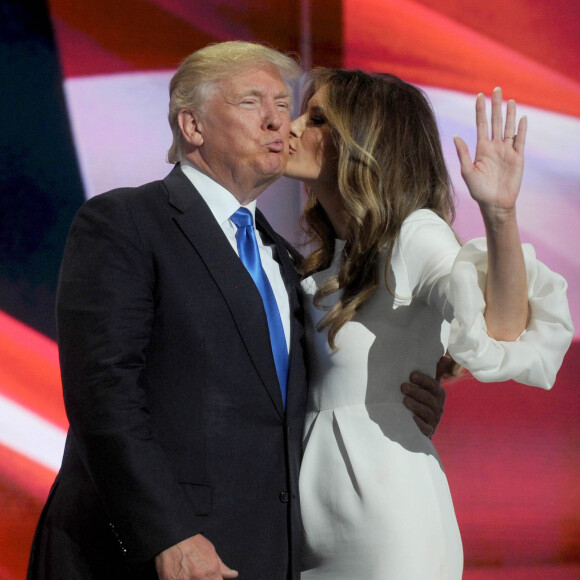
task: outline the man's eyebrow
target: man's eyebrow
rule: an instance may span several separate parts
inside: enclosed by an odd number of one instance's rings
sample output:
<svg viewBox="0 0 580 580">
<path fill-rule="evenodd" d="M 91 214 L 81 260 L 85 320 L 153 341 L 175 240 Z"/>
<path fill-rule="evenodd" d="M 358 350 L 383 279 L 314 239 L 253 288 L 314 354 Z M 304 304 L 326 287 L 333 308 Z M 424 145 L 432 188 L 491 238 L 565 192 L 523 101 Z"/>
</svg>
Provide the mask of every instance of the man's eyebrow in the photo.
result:
<svg viewBox="0 0 580 580">
<path fill-rule="evenodd" d="M 265 91 L 258 89 L 247 89 L 236 94 L 235 97 L 237 99 L 243 98 L 249 96 L 257 96 L 262 97 L 265 95 Z M 284 98 L 292 100 L 292 91 L 285 90 L 276 94 L 274 98 L 278 99 Z"/>
<path fill-rule="evenodd" d="M 285 90 L 280 92 L 274 97 L 277 99 L 283 98 L 291 100 L 292 98 L 292 92 L 287 90 Z"/>
<path fill-rule="evenodd" d="M 246 89 L 248 90 L 240 91 L 241 92 L 235 94 L 236 99 L 237 98 L 243 98 L 249 96 L 263 96 L 264 93 L 265 92 L 259 89 Z"/>
</svg>

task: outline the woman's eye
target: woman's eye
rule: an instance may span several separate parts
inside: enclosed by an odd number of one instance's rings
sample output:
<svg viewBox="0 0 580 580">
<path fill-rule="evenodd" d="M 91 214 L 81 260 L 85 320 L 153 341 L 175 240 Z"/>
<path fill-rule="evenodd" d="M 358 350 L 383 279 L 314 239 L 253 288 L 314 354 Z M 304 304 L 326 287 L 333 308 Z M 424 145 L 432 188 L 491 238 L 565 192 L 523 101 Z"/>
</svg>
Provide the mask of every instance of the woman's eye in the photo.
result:
<svg viewBox="0 0 580 580">
<path fill-rule="evenodd" d="M 325 118 L 319 115 L 315 115 L 310 117 L 310 123 L 314 125 L 321 125 L 325 123 Z"/>
</svg>

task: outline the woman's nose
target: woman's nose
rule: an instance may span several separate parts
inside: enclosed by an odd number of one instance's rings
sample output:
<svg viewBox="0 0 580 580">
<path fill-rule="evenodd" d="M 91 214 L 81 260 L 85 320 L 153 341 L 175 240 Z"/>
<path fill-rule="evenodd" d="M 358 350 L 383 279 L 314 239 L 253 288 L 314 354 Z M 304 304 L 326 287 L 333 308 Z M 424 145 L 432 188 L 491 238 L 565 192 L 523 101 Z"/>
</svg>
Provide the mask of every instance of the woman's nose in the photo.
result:
<svg viewBox="0 0 580 580">
<path fill-rule="evenodd" d="M 290 136 L 297 138 L 300 138 L 304 128 L 305 122 L 305 115 L 301 115 L 292 121 L 290 127 Z"/>
</svg>

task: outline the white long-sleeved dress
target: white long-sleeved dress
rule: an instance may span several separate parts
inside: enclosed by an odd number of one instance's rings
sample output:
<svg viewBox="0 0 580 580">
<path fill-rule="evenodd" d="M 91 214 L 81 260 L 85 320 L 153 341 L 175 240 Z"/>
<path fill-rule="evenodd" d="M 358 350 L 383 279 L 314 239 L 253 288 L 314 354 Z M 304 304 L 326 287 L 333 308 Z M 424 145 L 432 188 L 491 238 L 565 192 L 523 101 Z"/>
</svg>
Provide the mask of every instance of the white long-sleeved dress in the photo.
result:
<svg viewBox="0 0 580 580">
<path fill-rule="evenodd" d="M 532 317 L 527 329 L 518 340 L 510 343 L 493 341 L 485 334 L 483 288 L 487 258 L 484 238 L 460 247 L 450 227 L 430 210 L 418 210 L 406 219 L 393 252 L 390 279 L 396 298 L 382 285 L 351 321 L 338 332 L 336 352 L 329 348 L 326 331 L 318 332 L 315 327 L 325 312 L 313 307 L 312 296 L 328 277 L 336 273 L 344 243 L 337 239 L 334 259 L 329 269 L 315 274 L 303 282 L 309 365 L 309 398 L 304 439 L 304 455 L 299 482 L 305 535 L 302 579 L 307 580 L 458 580 L 462 577 L 463 558 L 461 541 L 447 480 L 439 457 L 430 439 L 421 433 L 403 402 L 400 387 L 414 369 L 433 375 L 437 361 L 447 350 L 481 381 L 513 380 L 550 389 L 572 337 L 573 330 L 565 293 L 566 281 L 536 260 L 532 247 L 524 245 Z M 332 305 L 338 296 L 330 295 L 325 304 Z"/>
</svg>

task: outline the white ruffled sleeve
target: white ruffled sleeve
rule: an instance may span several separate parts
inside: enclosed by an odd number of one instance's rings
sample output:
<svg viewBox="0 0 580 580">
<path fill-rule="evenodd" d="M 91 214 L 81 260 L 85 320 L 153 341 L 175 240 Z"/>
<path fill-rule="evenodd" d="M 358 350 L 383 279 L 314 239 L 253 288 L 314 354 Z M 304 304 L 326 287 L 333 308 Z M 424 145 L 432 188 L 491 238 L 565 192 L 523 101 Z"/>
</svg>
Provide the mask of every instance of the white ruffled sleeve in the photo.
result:
<svg viewBox="0 0 580 580">
<path fill-rule="evenodd" d="M 485 302 L 483 296 L 487 266 L 487 250 L 485 237 L 469 241 L 462 247 L 453 265 L 448 284 L 448 299 L 453 308 L 454 316 L 451 325 L 448 349 L 455 360 L 470 371 L 477 380 L 485 382 L 498 382 L 511 379 L 521 383 L 549 389 L 553 386 L 556 376 L 573 336 L 573 327 L 566 294 L 567 283 L 563 277 L 553 272 L 537 259 L 533 247 L 528 244 L 522 244 L 526 268 L 531 315 L 527 328 L 517 340 L 512 342 L 496 341 L 487 335 L 484 317 Z"/>
</svg>

